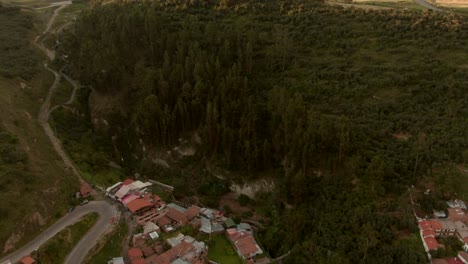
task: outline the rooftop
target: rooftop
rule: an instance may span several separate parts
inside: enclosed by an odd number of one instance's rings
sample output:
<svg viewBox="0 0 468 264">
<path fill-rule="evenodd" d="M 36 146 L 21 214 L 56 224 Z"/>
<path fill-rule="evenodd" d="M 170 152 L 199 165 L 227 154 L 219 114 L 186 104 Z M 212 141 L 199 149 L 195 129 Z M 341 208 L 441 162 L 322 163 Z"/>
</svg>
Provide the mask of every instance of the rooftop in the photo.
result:
<svg viewBox="0 0 468 264">
<path fill-rule="evenodd" d="M 121 185 L 128 185 L 134 182 L 133 179 L 127 179 L 121 183 L 123 184 Z"/>
<path fill-rule="evenodd" d="M 133 213 L 137 212 L 137 211 L 146 207 L 150 207 L 153 206 L 149 201 L 139 198 L 137 199 L 136 199 L 127 204 L 128 209 Z"/>
<path fill-rule="evenodd" d="M 187 216 L 185 214 L 174 208 L 170 207 L 169 210 L 166 215 L 169 218 L 177 222 L 183 222 L 187 221 Z"/>
<path fill-rule="evenodd" d="M 200 212 L 200 207 L 196 206 L 192 206 L 190 207 L 189 207 L 187 211 L 186 210 L 186 214 L 189 221 L 190 220 L 196 217 Z"/>
<path fill-rule="evenodd" d="M 80 191 L 81 195 L 84 195 L 89 194 L 92 190 L 91 186 L 88 183 L 84 182 L 82 183 L 81 183 L 80 187 Z"/>
<path fill-rule="evenodd" d="M 429 250 L 437 250 L 438 248 L 438 243 L 436 239 L 432 237 L 425 237 L 424 240 Z"/>
<path fill-rule="evenodd" d="M 132 260 L 135 259 L 141 258 L 143 257 L 143 253 L 141 249 L 139 248 L 130 248 L 128 251 L 128 255 Z"/>
<path fill-rule="evenodd" d="M 187 209 L 183 207 L 173 203 L 169 203 L 168 205 L 167 203 L 167 207 L 175 209 L 180 212 L 182 213 L 186 213 L 187 211 Z"/>
<path fill-rule="evenodd" d="M 33 259 L 33 258 L 29 256 L 26 256 L 24 257 L 19 261 L 23 264 L 32 264 L 37 262 Z"/>
<path fill-rule="evenodd" d="M 252 235 L 247 235 L 245 236 L 240 238 L 236 241 L 234 243 L 237 248 L 242 255 L 246 258 L 249 258 L 258 254 L 260 254 L 264 252 L 260 249 Z"/>
</svg>

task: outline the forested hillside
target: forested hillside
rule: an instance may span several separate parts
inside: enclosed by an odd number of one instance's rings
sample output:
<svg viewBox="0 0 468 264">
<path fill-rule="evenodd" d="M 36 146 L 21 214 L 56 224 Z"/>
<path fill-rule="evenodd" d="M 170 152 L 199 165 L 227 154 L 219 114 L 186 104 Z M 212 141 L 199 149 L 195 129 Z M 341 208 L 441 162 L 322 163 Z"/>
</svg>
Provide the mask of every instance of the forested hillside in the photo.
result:
<svg viewBox="0 0 468 264">
<path fill-rule="evenodd" d="M 112 98 L 113 110 L 104 115 L 109 127 L 107 137 L 114 140 L 116 157 L 131 171 L 139 171 L 144 153 L 140 150 L 142 142 L 149 148 L 172 147 L 181 136 L 199 133 L 202 143 L 197 150 L 200 158 L 191 162 L 209 161 L 243 176 L 239 181 L 273 174 L 278 187 L 274 192 L 258 198 L 257 203 L 265 208 L 268 226 L 259 236 L 271 256 L 278 256 L 290 250 L 294 253 L 285 260 L 292 263 L 334 263 L 426 263 L 417 239 L 401 230 L 414 231 L 415 225 L 404 193 L 409 186 L 432 174 L 432 169 L 445 164 L 463 162 L 462 153 L 468 149 L 467 36 L 467 20 L 457 15 L 410 11 L 372 11 L 329 7 L 317 1 L 246 1 L 171 1 L 159 0 L 146 3 L 98 5 L 81 15 L 61 40 L 60 51 L 71 65 L 68 71 L 89 87 L 94 96 Z M 87 96 L 82 96 L 82 112 L 88 109 Z"/>
</svg>

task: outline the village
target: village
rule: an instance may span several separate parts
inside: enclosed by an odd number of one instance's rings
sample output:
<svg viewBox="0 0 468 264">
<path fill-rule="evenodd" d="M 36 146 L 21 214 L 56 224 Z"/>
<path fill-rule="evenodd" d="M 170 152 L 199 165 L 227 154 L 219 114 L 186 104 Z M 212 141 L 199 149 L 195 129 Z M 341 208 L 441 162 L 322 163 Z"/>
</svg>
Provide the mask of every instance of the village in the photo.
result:
<svg viewBox="0 0 468 264">
<path fill-rule="evenodd" d="M 432 264 L 464 264 L 468 263 L 468 213 L 466 205 L 464 201 L 457 199 L 445 201 L 446 206 L 446 210 L 439 210 L 433 209 L 430 215 L 426 214 L 420 210 L 413 211 L 418 224 L 419 233 L 425 250 Z M 429 196 L 431 192 L 429 189 L 424 192 L 424 196 Z"/>
<path fill-rule="evenodd" d="M 109 260 L 108 264 L 121 264 L 125 263 L 138 264 L 176 264 L 217 263 L 208 259 L 209 248 L 208 243 L 210 239 L 218 237 L 227 239 L 241 260 L 246 263 L 269 263 L 269 260 L 255 238 L 254 227 L 244 222 L 235 223 L 233 219 L 227 217 L 223 211 L 191 205 L 186 207 L 176 201 L 168 203 L 152 192 L 153 183 L 129 179 L 113 185 L 106 189 L 106 196 L 118 203 L 126 210 L 132 214 L 132 218 L 137 224 L 136 233 L 132 235 L 131 243 L 126 256 L 116 256 Z"/>
</svg>

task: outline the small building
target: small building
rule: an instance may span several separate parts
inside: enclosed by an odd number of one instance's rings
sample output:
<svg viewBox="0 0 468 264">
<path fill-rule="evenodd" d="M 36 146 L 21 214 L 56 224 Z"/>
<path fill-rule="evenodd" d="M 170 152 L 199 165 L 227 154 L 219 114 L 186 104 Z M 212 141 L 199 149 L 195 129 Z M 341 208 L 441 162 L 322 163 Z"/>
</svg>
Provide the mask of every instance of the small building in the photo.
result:
<svg viewBox="0 0 468 264">
<path fill-rule="evenodd" d="M 447 215 L 442 209 L 441 211 L 433 210 L 433 213 L 435 217 L 440 218 L 446 218 L 447 216 Z"/>
<path fill-rule="evenodd" d="M 234 228 L 236 225 L 233 219 L 229 218 L 227 218 L 224 222 L 224 226 L 227 228 Z"/>
<path fill-rule="evenodd" d="M 264 253 L 263 252 L 256 242 L 252 235 L 247 235 L 245 236 L 240 238 L 234 242 L 234 245 L 239 255 L 244 259 L 248 259 L 260 254 Z"/>
<path fill-rule="evenodd" d="M 29 256 L 24 256 L 26 257 L 23 257 L 20 261 L 21 264 L 35 264 L 36 262 L 34 258 L 33 260 L 33 258 Z"/>
<path fill-rule="evenodd" d="M 241 224 L 237 225 L 237 230 L 240 232 L 250 232 L 250 233 L 252 232 L 252 228 L 251 228 L 250 224 L 246 223 L 239 223 Z"/>
<path fill-rule="evenodd" d="M 145 264 L 145 259 L 143 258 L 138 258 L 140 259 L 135 259 L 131 261 L 131 264 Z"/>
<path fill-rule="evenodd" d="M 139 198 L 137 199 L 136 199 L 127 204 L 127 207 L 133 214 L 137 214 L 138 215 L 143 213 L 149 210 L 153 207 L 153 204 L 146 200 Z"/>
<path fill-rule="evenodd" d="M 456 199 L 452 201 L 448 201 L 446 202 L 447 204 L 450 208 L 454 208 L 467 209 L 467 207 L 465 203 L 462 200 Z"/>
<path fill-rule="evenodd" d="M 466 215 L 463 209 L 457 208 L 449 208 L 448 210 L 447 208 L 448 214 L 448 219 L 454 221 L 468 221 L 468 215 Z"/>
<path fill-rule="evenodd" d="M 155 231 L 152 232 L 148 234 L 151 239 L 154 240 L 158 239 L 159 237 L 158 233 Z"/>
<path fill-rule="evenodd" d="M 435 250 L 437 250 L 439 246 L 439 245 L 436 239 L 432 237 L 426 237 L 425 239 L 424 237 L 424 242 L 426 251 Z"/>
<path fill-rule="evenodd" d="M 142 248 L 142 251 L 145 258 L 146 258 L 155 254 L 154 250 L 149 246 L 146 246 Z"/>
<path fill-rule="evenodd" d="M 183 225 L 187 223 L 188 222 L 187 217 L 185 214 L 174 208 L 170 207 L 167 213 L 166 212 L 166 217 L 170 218 L 170 219 L 178 225 Z M 169 205 L 168 206 L 169 208 Z"/>
<path fill-rule="evenodd" d="M 132 262 L 132 264 L 134 260 L 141 259 L 143 258 L 143 253 L 141 249 L 139 248 L 133 247 L 135 248 L 130 248 L 128 251 L 128 255 L 130 259 Z"/>
<path fill-rule="evenodd" d="M 192 206 L 187 209 L 186 214 L 187 220 L 190 221 L 195 218 L 199 216 L 200 214 L 200 210 L 201 208 L 197 206 Z"/>
<path fill-rule="evenodd" d="M 82 184 L 81 182 L 80 189 L 80 194 L 82 198 L 84 198 L 89 196 L 92 190 L 91 186 L 88 183 L 84 182 Z"/>
<path fill-rule="evenodd" d="M 118 257 L 114 258 L 112 260 L 108 261 L 108 264 L 124 264 L 124 260 L 123 257 Z"/>
<path fill-rule="evenodd" d="M 152 222 L 148 222 L 144 225 L 143 234 L 148 234 L 152 232 L 158 232 L 156 233 L 160 232 L 160 228 L 154 223 Z"/>
<path fill-rule="evenodd" d="M 122 183 L 122 185 L 129 185 L 133 183 L 134 182 L 133 179 L 127 178 L 129 179 L 124 180 Z"/>
</svg>

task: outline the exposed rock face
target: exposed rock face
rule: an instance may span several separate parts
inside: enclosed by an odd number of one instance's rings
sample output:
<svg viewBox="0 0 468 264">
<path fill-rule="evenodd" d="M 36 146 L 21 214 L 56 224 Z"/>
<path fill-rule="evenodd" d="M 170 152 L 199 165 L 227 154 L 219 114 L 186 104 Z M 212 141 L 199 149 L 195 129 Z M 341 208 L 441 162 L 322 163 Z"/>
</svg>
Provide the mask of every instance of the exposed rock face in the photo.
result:
<svg viewBox="0 0 468 264">
<path fill-rule="evenodd" d="M 253 199 L 255 198 L 256 193 L 261 192 L 269 192 L 273 190 L 275 186 L 274 182 L 270 180 L 264 179 L 261 179 L 254 181 L 240 185 L 239 184 L 235 184 L 231 185 L 230 189 L 238 195 L 243 194 Z"/>
</svg>

